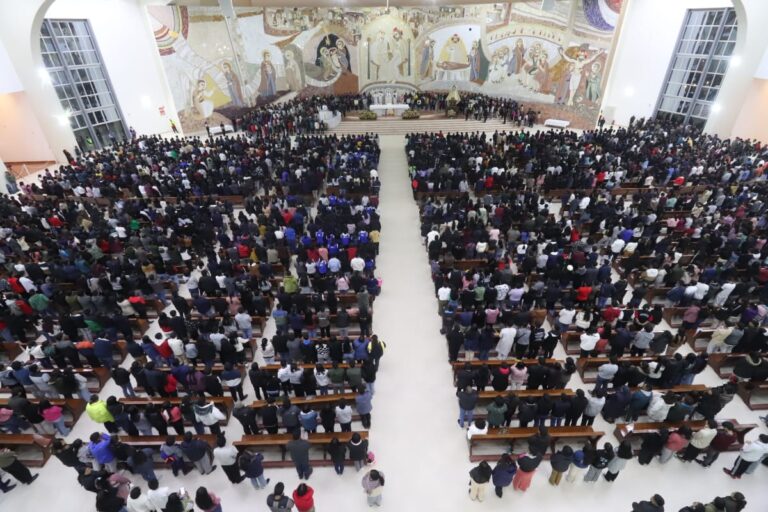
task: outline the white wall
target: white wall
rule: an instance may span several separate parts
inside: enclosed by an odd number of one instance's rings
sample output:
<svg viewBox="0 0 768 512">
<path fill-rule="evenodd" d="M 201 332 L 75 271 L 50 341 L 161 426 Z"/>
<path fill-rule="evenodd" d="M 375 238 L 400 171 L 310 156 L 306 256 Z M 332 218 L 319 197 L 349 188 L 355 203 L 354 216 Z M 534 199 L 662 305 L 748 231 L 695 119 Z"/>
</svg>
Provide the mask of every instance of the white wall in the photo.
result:
<svg viewBox="0 0 768 512">
<path fill-rule="evenodd" d="M 686 12 L 693 8 L 719 8 L 733 6 L 729 0 L 624 0 L 628 2 L 602 105 L 603 110 L 609 123 L 613 121 L 620 125 L 626 125 L 633 114 L 636 118 L 652 116 Z"/>
<path fill-rule="evenodd" d="M 54 160 L 54 156 L 49 146 L 44 132 L 38 121 L 28 97 L 24 91 L 6 94 L 0 94 L 0 158 L 8 162 L 38 162 Z"/>
<path fill-rule="evenodd" d="M 8 54 L 2 42 L 0 40 L 0 94 L 16 92 L 23 90 L 23 87 L 15 70 Z"/>
<path fill-rule="evenodd" d="M 159 133 L 169 131 L 169 114 L 175 118 L 176 110 L 160 62 L 153 35 L 145 9 L 138 0 L 56 0 L 45 14 L 46 19 L 89 19 L 92 28 L 126 123 L 140 133 Z M 161 116 L 158 109 L 165 106 L 166 116 Z"/>
</svg>

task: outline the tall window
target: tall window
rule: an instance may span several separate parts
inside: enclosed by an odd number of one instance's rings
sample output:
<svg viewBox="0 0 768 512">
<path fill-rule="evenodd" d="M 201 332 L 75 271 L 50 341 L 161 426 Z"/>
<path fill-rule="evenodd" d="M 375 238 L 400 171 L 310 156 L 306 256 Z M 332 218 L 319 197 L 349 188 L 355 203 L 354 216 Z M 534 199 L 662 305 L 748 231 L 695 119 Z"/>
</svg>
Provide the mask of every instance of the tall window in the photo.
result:
<svg viewBox="0 0 768 512">
<path fill-rule="evenodd" d="M 42 27 L 40 40 L 42 57 L 61 105 L 68 114 L 71 127 L 80 148 L 84 150 L 99 149 L 126 138 L 127 129 L 124 122 L 94 38 L 87 20 L 44 20 Z"/>
<path fill-rule="evenodd" d="M 708 10 L 689 10 L 683 24 L 676 49 L 671 61 L 664 85 L 656 106 L 656 116 L 660 119 L 668 119 L 703 127 L 711 112 L 736 44 L 737 27 L 736 14 L 733 8 Z"/>
</svg>

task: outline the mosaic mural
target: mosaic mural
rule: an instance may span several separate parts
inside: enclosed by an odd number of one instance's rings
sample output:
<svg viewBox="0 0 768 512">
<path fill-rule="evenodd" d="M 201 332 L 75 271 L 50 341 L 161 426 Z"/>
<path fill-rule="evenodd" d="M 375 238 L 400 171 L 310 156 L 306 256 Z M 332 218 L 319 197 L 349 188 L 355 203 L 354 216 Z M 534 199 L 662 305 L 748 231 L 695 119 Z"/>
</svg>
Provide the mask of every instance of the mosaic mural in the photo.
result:
<svg viewBox="0 0 768 512">
<path fill-rule="evenodd" d="M 623 0 L 539 0 L 520 2 L 472 5 L 395 8 L 239 8 L 236 19 L 226 20 L 216 7 L 147 6 L 159 52 L 184 130 L 200 130 L 206 122 L 216 125 L 242 108 L 297 94 L 362 92 L 385 84 L 420 90 L 448 90 L 455 84 L 459 90 L 511 97 L 542 111 L 543 116 L 569 119 L 576 125 L 593 125 L 599 109 L 607 57 Z"/>
</svg>

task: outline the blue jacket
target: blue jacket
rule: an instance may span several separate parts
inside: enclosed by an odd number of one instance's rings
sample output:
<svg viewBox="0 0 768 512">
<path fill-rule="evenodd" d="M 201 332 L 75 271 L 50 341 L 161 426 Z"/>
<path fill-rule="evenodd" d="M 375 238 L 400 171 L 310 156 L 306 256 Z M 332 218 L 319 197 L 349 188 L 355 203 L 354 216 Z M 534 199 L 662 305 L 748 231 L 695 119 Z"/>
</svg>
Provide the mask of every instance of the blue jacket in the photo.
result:
<svg viewBox="0 0 768 512">
<path fill-rule="evenodd" d="M 359 414 L 369 414 L 372 410 L 372 396 L 369 389 L 365 389 L 367 390 L 362 394 L 357 394 L 355 398 L 356 405 L 356 409 Z"/>
<path fill-rule="evenodd" d="M 368 344 L 365 339 L 358 338 L 353 342 L 353 346 L 354 356 L 355 360 L 367 360 L 368 358 L 367 346 Z"/>
<path fill-rule="evenodd" d="M 261 453 L 257 453 L 251 457 L 249 462 L 243 469 L 244 473 L 247 478 L 255 478 L 263 474 L 264 470 L 262 462 L 264 457 Z"/>
<path fill-rule="evenodd" d="M 90 442 L 88 446 L 90 452 L 96 461 L 100 464 L 105 464 L 113 461 L 115 457 L 109 446 L 111 438 L 108 434 L 102 434 L 101 439 L 102 439 L 99 443 Z"/>
<path fill-rule="evenodd" d="M 492 472 L 492 478 L 494 486 L 499 487 L 505 487 L 510 485 L 512 481 L 517 469 L 515 465 L 498 465 L 498 463 Z"/>
<path fill-rule="evenodd" d="M 311 410 L 307 413 L 302 412 L 299 417 L 300 422 L 304 429 L 308 431 L 313 431 L 317 428 L 318 424 L 318 414 L 315 410 Z"/>
<path fill-rule="evenodd" d="M 111 359 L 113 351 L 112 347 L 112 343 L 108 339 L 104 338 L 97 338 L 94 342 L 94 351 L 96 356 L 100 359 Z"/>
</svg>

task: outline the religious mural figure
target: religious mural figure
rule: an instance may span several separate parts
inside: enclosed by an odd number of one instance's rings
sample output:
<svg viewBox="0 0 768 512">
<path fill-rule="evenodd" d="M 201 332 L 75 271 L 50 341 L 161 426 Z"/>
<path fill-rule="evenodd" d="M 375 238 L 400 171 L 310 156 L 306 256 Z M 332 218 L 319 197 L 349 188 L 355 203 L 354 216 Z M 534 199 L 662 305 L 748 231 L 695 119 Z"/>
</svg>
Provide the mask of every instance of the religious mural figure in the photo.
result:
<svg viewBox="0 0 768 512">
<path fill-rule="evenodd" d="M 437 66 L 442 72 L 440 78 L 444 80 L 466 80 L 469 76 L 464 72 L 469 66 L 469 56 L 465 45 L 459 34 L 453 34 L 445 43 L 439 55 Z"/>
<path fill-rule="evenodd" d="M 245 103 L 239 76 L 234 71 L 230 63 L 225 61 L 222 65 L 225 79 L 226 79 L 228 92 L 234 106 L 243 107 Z"/>
<path fill-rule="evenodd" d="M 387 81 L 392 79 L 393 73 L 391 66 L 393 58 L 393 49 L 391 44 L 383 30 L 380 30 L 377 34 L 376 39 L 369 43 L 370 48 L 369 69 L 370 79 L 378 81 Z"/>
<path fill-rule="evenodd" d="M 434 80 L 434 62 L 436 41 L 429 39 L 424 41 L 421 51 L 419 66 L 419 77 L 425 80 Z"/>
<path fill-rule="evenodd" d="M 588 54 L 586 45 L 582 45 L 577 51 L 575 58 L 568 56 L 561 46 L 558 50 L 562 59 L 574 65 L 573 76 L 570 82 L 570 92 L 568 105 L 573 106 L 576 98 L 576 93 L 581 83 L 585 67 L 589 65 L 603 53 L 602 49 L 597 51 L 590 57 Z M 599 89 L 599 81 L 598 86 Z"/>
<path fill-rule="evenodd" d="M 489 62 L 482 50 L 482 46 L 479 39 L 472 43 L 472 46 L 469 55 L 470 73 L 469 80 L 478 84 L 478 85 L 482 85 L 487 79 Z"/>
<path fill-rule="evenodd" d="M 289 90 L 298 92 L 304 87 L 304 83 L 299 62 L 297 60 L 295 51 L 289 48 L 284 51 L 285 72 Z"/>
<path fill-rule="evenodd" d="M 263 60 L 260 66 L 260 71 L 261 79 L 259 87 L 259 93 L 261 97 L 268 98 L 274 97 L 277 93 L 276 82 L 276 75 L 274 66 L 271 61 L 271 54 L 267 51 L 263 51 Z"/>
<path fill-rule="evenodd" d="M 524 63 L 526 50 L 522 39 L 518 38 L 515 42 L 515 44 L 511 51 L 508 51 L 507 56 L 508 57 L 507 64 L 507 76 L 515 75 L 519 75 L 522 69 Z"/>
<path fill-rule="evenodd" d="M 586 89 L 585 96 L 588 101 L 595 103 L 599 102 L 600 94 L 600 83 L 602 78 L 600 62 L 593 62 L 587 75 L 586 80 Z"/>
<path fill-rule="evenodd" d="M 191 93 L 192 108 L 194 113 L 194 118 L 203 119 L 210 117 L 213 113 L 214 106 L 212 101 L 209 100 L 214 94 L 210 91 L 209 91 L 205 80 L 201 79 L 195 83 L 195 87 Z"/>
</svg>

